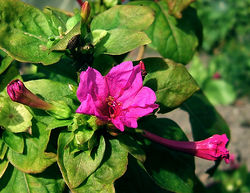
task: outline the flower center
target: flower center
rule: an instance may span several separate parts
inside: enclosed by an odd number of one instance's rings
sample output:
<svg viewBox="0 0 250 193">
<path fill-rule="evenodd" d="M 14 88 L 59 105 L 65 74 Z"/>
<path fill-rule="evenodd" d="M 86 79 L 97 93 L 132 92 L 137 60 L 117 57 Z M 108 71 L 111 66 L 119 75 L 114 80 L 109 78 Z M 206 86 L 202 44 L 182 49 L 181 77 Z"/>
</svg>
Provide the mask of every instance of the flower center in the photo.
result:
<svg viewBox="0 0 250 193">
<path fill-rule="evenodd" d="M 121 107 L 122 103 L 116 100 L 114 97 L 110 96 L 106 98 L 106 101 L 109 107 L 109 112 L 110 118 L 114 118 L 119 115 L 121 111 Z"/>
</svg>

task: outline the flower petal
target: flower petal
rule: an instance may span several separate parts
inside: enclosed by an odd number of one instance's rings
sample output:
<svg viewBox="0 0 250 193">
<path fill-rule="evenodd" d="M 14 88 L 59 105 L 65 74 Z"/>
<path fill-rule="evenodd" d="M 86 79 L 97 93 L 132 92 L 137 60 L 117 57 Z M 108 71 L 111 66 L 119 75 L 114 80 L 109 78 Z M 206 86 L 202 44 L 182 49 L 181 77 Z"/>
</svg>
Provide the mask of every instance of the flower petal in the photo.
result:
<svg viewBox="0 0 250 193">
<path fill-rule="evenodd" d="M 77 90 L 77 96 L 80 101 L 81 102 L 85 100 L 87 96 L 89 93 L 94 101 L 101 100 L 105 101 L 105 97 L 106 98 L 108 94 L 106 82 L 103 76 L 96 70 L 90 67 L 86 70 L 88 71 L 83 71 L 80 75 L 80 81 L 79 86 Z"/>
<path fill-rule="evenodd" d="M 105 76 L 107 83 L 109 87 L 109 91 L 110 95 L 117 99 L 121 97 L 120 101 L 122 102 L 124 100 L 128 97 L 137 93 L 142 86 L 142 80 L 140 66 L 138 65 L 135 67 L 133 67 L 133 63 L 130 61 L 126 62 L 124 62 L 112 68 L 110 72 Z"/>
<path fill-rule="evenodd" d="M 119 117 L 115 117 L 117 118 L 111 120 L 111 121 L 115 126 L 115 127 L 121 131 L 124 131 L 124 125 L 121 121 Z"/>
<path fill-rule="evenodd" d="M 137 122 L 137 118 L 126 117 L 125 119 L 120 118 L 124 124 L 126 126 L 132 128 L 137 128 L 138 126 Z"/>
<path fill-rule="evenodd" d="M 81 103 L 81 105 L 77 110 L 78 113 L 89 114 L 99 116 L 97 117 L 107 116 L 107 106 L 105 101 L 107 96 L 108 96 L 108 92 L 106 82 L 104 78 L 98 71 L 94 69 L 89 67 L 86 71 L 82 72 L 80 76 L 80 81 L 79 86 L 77 90 L 77 96 Z"/>
<path fill-rule="evenodd" d="M 155 94 L 153 90 L 147 87 L 143 87 L 137 94 L 133 99 L 125 101 L 125 103 L 123 103 L 123 108 L 126 108 L 126 116 L 131 117 L 141 117 L 149 114 L 153 112 L 154 109 L 158 108 L 158 106 L 159 105 L 155 104 L 156 98 Z"/>
<path fill-rule="evenodd" d="M 94 115 L 103 120 L 108 120 L 108 117 L 103 114 L 105 113 L 103 113 L 101 108 L 100 110 L 93 100 L 91 96 L 91 95 L 88 94 L 85 100 L 82 101 L 81 104 L 76 111 L 76 113 L 86 114 L 90 115 Z"/>
</svg>

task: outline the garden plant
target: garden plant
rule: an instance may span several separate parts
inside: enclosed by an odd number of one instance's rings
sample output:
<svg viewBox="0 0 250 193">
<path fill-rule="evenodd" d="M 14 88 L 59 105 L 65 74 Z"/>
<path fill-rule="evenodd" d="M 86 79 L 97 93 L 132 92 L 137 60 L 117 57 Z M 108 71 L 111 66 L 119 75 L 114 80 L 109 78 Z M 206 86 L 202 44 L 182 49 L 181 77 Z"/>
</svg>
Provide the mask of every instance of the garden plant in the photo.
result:
<svg viewBox="0 0 250 193">
<path fill-rule="evenodd" d="M 0 193 L 58 193 L 62 192 L 83 193 L 143 193 L 156 193 L 173 192 L 182 193 L 207 192 L 205 188 L 195 173 L 194 156 L 211 161 L 216 164 L 207 172 L 212 176 L 222 160 L 229 162 L 229 152 L 226 147 L 230 137 L 229 127 L 203 93 L 199 86 L 185 67 L 191 60 L 202 42 L 202 26 L 191 0 L 120 1 L 116 0 L 78 1 L 79 9 L 72 12 L 65 11 L 50 7 L 46 7 L 42 10 L 18 0 L 0 0 Z M 159 118 L 158 114 L 165 114 L 179 108 L 189 113 L 190 123 L 192 128 L 193 140 L 189 141 L 183 130 L 174 121 L 167 118 Z M 146 48 L 154 49 L 161 57 L 143 57 L 143 53 Z M 138 47 L 138 57 L 131 62 L 130 55 Z"/>
</svg>

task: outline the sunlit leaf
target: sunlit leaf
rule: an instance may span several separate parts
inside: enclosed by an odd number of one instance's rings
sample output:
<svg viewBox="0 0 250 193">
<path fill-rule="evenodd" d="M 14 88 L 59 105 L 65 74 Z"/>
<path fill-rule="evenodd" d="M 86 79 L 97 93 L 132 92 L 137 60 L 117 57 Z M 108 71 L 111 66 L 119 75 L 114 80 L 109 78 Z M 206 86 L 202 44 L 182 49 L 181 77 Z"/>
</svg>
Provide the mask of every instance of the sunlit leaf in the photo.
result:
<svg viewBox="0 0 250 193">
<path fill-rule="evenodd" d="M 28 130 L 31 126 L 32 125 L 31 122 L 32 116 L 28 110 L 26 109 L 24 105 L 12 101 L 8 98 L 4 97 L 0 97 L 0 110 L 1 108 L 0 115 L 0 121 L 1 119 L 0 125 L 10 132 L 18 133 L 19 132 L 24 132 Z"/>
<path fill-rule="evenodd" d="M 57 193 L 62 193 L 64 188 L 64 183 L 60 175 L 59 169 L 55 166 L 51 167 L 42 173 L 40 174 L 33 175 L 21 172 L 21 171 L 10 165 L 4 175 L 0 180 L 0 192 L 3 193 Z"/>
<path fill-rule="evenodd" d="M 19 169 L 20 170 L 27 173 L 39 173 L 43 171 L 52 164 L 56 161 L 56 154 L 52 153 L 45 152 L 47 145 L 49 141 L 50 134 L 50 130 L 47 129 L 45 125 L 39 122 L 33 121 L 32 126 L 32 136 L 28 136 L 28 134 L 24 139 L 24 145 L 25 143 L 23 155 L 14 151 L 11 149 L 9 149 L 8 154 L 8 159 L 12 165 Z"/>
<path fill-rule="evenodd" d="M 71 133 L 62 132 L 59 137 L 58 144 L 58 163 L 64 178 L 70 188 L 76 188 L 98 168 L 103 158 L 105 149 L 105 142 L 103 137 L 101 137 L 100 142 L 98 146 L 95 150 L 91 150 L 81 151 L 74 154 L 75 153 L 70 153 L 69 149 L 66 145 L 71 141 L 72 137 L 71 138 Z"/>
<path fill-rule="evenodd" d="M 155 91 L 157 99 L 157 101 L 160 105 L 160 113 L 165 113 L 172 109 L 177 107 L 190 97 L 193 93 L 199 89 L 198 85 L 188 72 L 185 67 L 181 64 L 175 63 L 168 60 L 164 60 L 160 58 L 148 58 L 143 60 L 144 64 L 145 63 L 147 74 L 144 80 L 144 85 L 149 87 Z"/>
</svg>

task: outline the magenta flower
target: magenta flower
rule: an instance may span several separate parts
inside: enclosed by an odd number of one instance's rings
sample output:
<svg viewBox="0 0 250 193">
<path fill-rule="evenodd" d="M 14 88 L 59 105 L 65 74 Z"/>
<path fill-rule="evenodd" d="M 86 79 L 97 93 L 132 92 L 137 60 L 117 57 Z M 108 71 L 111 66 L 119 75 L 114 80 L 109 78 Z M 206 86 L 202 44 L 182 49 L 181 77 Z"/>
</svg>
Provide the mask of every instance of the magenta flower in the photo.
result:
<svg viewBox="0 0 250 193">
<path fill-rule="evenodd" d="M 143 135 L 147 138 L 151 140 L 161 144 L 169 148 L 193 155 L 207 160 L 213 160 L 213 161 L 217 160 L 224 159 L 226 163 L 229 163 L 229 152 L 226 148 L 226 144 L 228 143 L 228 139 L 226 135 L 225 134 L 221 135 L 216 134 L 204 140 L 195 142 L 182 141 L 178 141 L 166 139 L 156 135 L 144 130 Z"/>
<path fill-rule="evenodd" d="M 150 114 L 155 109 L 159 106 L 155 104 L 156 98 L 154 91 L 147 87 L 143 86 L 140 64 L 134 67 L 131 61 L 127 62 L 124 62 L 112 68 L 108 74 L 104 77 L 96 70 L 90 67 L 85 71 L 80 74 L 80 83 L 77 92 L 77 96 L 81 103 L 76 112 L 84 114 L 94 115 L 103 121 L 112 122 L 120 131 L 124 131 L 124 126 L 135 128 L 137 128 L 137 118 Z"/>
</svg>

